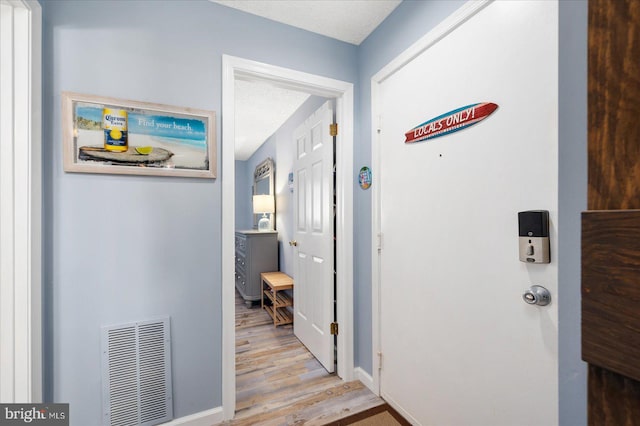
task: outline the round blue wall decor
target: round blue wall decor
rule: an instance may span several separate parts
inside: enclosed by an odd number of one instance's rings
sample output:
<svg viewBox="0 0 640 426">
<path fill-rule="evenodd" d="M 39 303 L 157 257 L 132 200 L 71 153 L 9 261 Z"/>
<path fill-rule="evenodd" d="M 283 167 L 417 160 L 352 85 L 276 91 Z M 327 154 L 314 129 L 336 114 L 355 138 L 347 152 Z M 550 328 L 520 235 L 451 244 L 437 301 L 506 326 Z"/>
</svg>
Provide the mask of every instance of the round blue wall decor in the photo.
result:
<svg viewBox="0 0 640 426">
<path fill-rule="evenodd" d="M 371 170 L 367 167 L 365 166 L 360 169 L 359 176 L 359 184 L 361 188 L 366 190 L 367 189 L 371 186 L 372 182 L 372 175 Z"/>
</svg>

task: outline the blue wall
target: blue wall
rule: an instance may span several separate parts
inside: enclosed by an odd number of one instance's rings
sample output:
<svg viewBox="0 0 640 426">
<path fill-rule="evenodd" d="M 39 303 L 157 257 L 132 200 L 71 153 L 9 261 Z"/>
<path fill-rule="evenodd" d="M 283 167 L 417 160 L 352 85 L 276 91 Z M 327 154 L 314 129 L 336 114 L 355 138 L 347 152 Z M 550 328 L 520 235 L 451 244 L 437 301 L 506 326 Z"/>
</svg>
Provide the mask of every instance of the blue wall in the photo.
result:
<svg viewBox="0 0 640 426">
<path fill-rule="evenodd" d="M 275 227 L 278 232 L 279 260 L 279 270 L 293 276 L 293 249 L 287 244 L 293 237 L 293 227 L 294 229 L 292 194 L 287 185 L 288 175 L 292 171 L 296 148 L 293 136 L 295 130 L 322 105 L 328 100 L 318 96 L 310 96 L 273 135 L 268 138 L 247 161 L 236 161 L 236 168 L 240 163 L 245 169 L 245 186 L 241 187 L 236 180 L 236 197 L 242 197 L 247 200 L 251 199 L 254 172 L 257 165 L 270 157 L 274 160 L 275 172 L 276 220 Z M 251 229 L 253 226 L 250 206 L 251 202 L 247 201 L 249 205 L 249 210 L 242 212 L 236 211 L 236 220 L 242 215 L 244 228 L 236 224 L 236 229 Z M 238 209 L 238 201 L 235 205 Z"/>
<path fill-rule="evenodd" d="M 45 265 L 45 400 L 72 403 L 73 425 L 98 424 L 101 416 L 100 326 L 164 315 L 172 317 L 174 405 L 176 418 L 221 405 L 221 275 L 220 271 L 221 181 L 225 176 L 219 161 L 217 180 L 78 174 L 63 173 L 61 155 L 60 92 L 66 90 L 221 111 L 221 55 L 228 54 L 356 83 L 354 177 L 354 271 L 355 365 L 372 374 L 371 319 L 371 193 L 356 186 L 359 167 L 371 164 L 370 77 L 463 4 L 464 0 L 404 1 L 359 48 L 205 1 L 131 1 L 123 2 L 42 0 L 43 10 Z M 560 225 L 562 232 L 560 244 L 560 419 L 563 424 L 585 424 L 585 368 L 579 359 L 579 212 L 586 204 L 586 2 L 562 0 L 560 10 Z M 218 125 L 218 159 L 223 146 Z"/>
<path fill-rule="evenodd" d="M 236 229 L 253 229 L 252 216 L 252 200 L 253 170 L 249 170 L 247 161 L 235 160 L 235 221 Z"/>
<path fill-rule="evenodd" d="M 559 370 L 559 424 L 570 426 L 587 424 L 587 366 L 581 359 L 581 290 L 580 286 L 581 244 L 581 227 L 580 212 L 587 209 L 587 48 L 588 8 L 587 1 L 575 1 L 561 0 L 559 10 L 559 202 L 558 278 Z"/>
<path fill-rule="evenodd" d="M 100 327 L 167 315 L 171 317 L 174 405 L 175 418 L 221 406 L 221 180 L 225 177 L 219 159 L 217 180 L 198 179 L 65 173 L 62 169 L 61 90 L 184 106 L 217 111 L 218 159 L 224 144 L 220 139 L 221 83 L 221 55 L 228 54 L 356 83 L 356 47 L 205 1 L 124 1 L 44 1 L 43 6 L 44 161 L 45 293 L 45 400 L 71 403 L 73 425 L 101 424 L 101 374 Z"/>
<path fill-rule="evenodd" d="M 358 55 L 360 90 L 356 97 L 356 142 L 354 152 L 354 232 L 355 236 L 354 247 L 354 300 L 356 301 L 354 309 L 355 326 L 355 365 L 364 369 L 367 373 L 372 374 L 372 338 L 371 251 L 371 190 L 361 190 L 358 184 L 357 176 L 361 166 L 371 166 L 371 77 L 387 64 L 465 3 L 463 0 L 446 0 L 442 1 L 404 1 L 394 11 L 359 47 Z M 373 185 L 376 184 L 376 170 L 372 170 Z"/>
</svg>

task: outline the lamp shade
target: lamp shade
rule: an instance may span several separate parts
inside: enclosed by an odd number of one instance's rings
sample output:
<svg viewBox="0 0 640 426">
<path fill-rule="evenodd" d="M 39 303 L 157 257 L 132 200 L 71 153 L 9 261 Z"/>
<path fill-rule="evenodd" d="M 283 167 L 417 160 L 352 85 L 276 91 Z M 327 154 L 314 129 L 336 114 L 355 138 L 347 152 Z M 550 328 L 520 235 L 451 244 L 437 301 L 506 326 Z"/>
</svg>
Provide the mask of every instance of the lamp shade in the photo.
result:
<svg viewBox="0 0 640 426">
<path fill-rule="evenodd" d="M 275 213 L 275 206 L 274 197 L 270 195 L 253 195 L 253 210 L 254 214 L 267 213 Z"/>
</svg>

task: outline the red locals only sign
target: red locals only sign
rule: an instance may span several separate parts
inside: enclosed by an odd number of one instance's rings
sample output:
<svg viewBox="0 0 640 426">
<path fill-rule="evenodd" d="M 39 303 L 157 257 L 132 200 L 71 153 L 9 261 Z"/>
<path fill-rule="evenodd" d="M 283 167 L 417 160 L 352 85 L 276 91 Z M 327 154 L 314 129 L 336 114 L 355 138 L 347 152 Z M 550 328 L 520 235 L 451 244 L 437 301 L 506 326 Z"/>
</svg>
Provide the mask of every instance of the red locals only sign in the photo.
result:
<svg viewBox="0 0 640 426">
<path fill-rule="evenodd" d="M 415 143 L 442 136 L 467 128 L 483 120 L 493 113 L 499 106 L 494 103 L 485 102 L 465 106 L 451 111 L 432 119 L 417 126 L 405 134 L 406 138 L 405 143 Z"/>
</svg>

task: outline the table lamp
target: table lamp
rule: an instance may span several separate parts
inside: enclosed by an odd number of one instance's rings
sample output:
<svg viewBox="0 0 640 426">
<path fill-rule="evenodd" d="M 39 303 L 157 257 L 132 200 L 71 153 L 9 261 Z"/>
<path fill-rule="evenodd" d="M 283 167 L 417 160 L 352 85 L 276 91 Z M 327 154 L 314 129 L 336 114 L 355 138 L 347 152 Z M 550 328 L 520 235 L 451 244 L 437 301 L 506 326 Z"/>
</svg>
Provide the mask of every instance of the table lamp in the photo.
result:
<svg viewBox="0 0 640 426">
<path fill-rule="evenodd" d="M 267 215 L 275 212 L 275 204 L 274 197 L 270 195 L 253 195 L 253 210 L 254 214 L 263 214 L 262 218 L 258 221 L 258 230 L 262 232 L 271 230 L 271 226 L 270 219 Z"/>
</svg>

